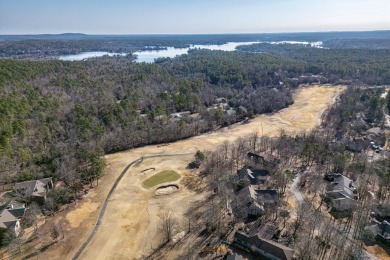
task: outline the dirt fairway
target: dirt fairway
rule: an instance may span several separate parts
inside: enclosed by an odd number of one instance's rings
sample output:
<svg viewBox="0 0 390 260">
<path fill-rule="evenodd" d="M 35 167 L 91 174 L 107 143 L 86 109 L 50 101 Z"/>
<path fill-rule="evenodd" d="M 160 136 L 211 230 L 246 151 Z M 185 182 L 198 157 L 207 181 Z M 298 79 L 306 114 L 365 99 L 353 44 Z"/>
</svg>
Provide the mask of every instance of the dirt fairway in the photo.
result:
<svg viewBox="0 0 390 260">
<path fill-rule="evenodd" d="M 339 87 L 309 86 L 299 88 L 294 96 L 295 103 L 289 107 L 277 113 L 257 117 L 248 124 L 237 124 L 214 133 L 206 134 L 177 142 L 164 146 L 148 146 L 106 156 L 108 164 L 105 175 L 97 188 L 92 191 L 76 208 L 63 217 L 67 220 L 67 237 L 42 254 L 42 258 L 52 259 L 61 255 L 63 259 L 71 259 L 75 253 L 89 234 L 96 220 L 101 204 L 116 178 L 129 163 L 143 156 L 154 155 L 185 154 L 171 157 L 161 157 L 146 159 L 140 164 L 130 168 L 117 187 L 108 205 L 100 227 L 91 241 L 81 255 L 79 259 L 135 259 L 146 255 L 160 243 L 157 233 L 157 214 L 162 208 L 172 210 L 181 221 L 181 231 L 186 231 L 186 221 L 183 215 L 189 204 L 194 201 L 202 199 L 203 194 L 195 194 L 181 185 L 178 191 L 170 195 L 160 196 L 154 196 L 155 188 L 145 188 L 142 184 L 146 179 L 159 172 L 167 170 L 173 170 L 184 176 L 188 174 L 186 168 L 187 164 L 193 160 L 194 155 L 185 153 L 194 153 L 198 150 L 212 150 L 227 140 L 232 141 L 239 137 L 243 137 L 254 132 L 265 135 L 273 136 L 278 135 L 281 129 L 290 134 L 312 129 L 318 124 L 322 112 L 331 104 L 344 88 Z M 154 167 L 155 170 L 142 171 Z M 82 217 L 81 221 L 76 218 Z"/>
</svg>

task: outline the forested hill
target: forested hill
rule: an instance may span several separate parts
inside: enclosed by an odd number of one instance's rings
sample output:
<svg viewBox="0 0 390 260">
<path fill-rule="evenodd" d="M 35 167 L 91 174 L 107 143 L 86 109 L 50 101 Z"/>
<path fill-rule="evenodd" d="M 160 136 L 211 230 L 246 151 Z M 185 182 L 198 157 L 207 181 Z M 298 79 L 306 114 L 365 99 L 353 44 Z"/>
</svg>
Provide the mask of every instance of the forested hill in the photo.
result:
<svg viewBox="0 0 390 260">
<path fill-rule="evenodd" d="M 0 167 L 2 182 L 20 181 L 50 176 L 63 180 L 71 191 L 79 189 L 82 181 L 90 181 L 99 176 L 104 168 L 103 154 L 148 144 L 168 142 L 195 135 L 259 114 L 277 111 L 292 104 L 292 91 L 302 83 L 335 83 L 354 80 L 357 68 L 366 72 L 359 82 L 377 84 L 388 83 L 389 62 L 376 53 L 377 61 L 368 51 L 366 56 L 359 52 L 350 52 L 352 65 L 333 58 L 307 60 L 278 54 L 192 50 L 190 54 L 171 59 L 159 59 L 156 64 L 135 63 L 132 57 L 105 57 L 76 62 L 59 61 L 55 60 L 43 61 L 0 60 Z M 361 66 L 360 59 L 370 62 Z"/>
<path fill-rule="evenodd" d="M 390 57 L 390 49 L 338 49 L 322 49 L 305 46 L 288 44 L 281 44 L 277 45 L 273 44 L 261 43 L 245 46 L 238 46 L 237 49 L 241 51 L 249 52 L 268 53 L 280 55 L 284 57 L 289 58 L 300 64 L 304 64 L 305 72 L 315 74 L 321 74 L 326 75 L 332 81 L 334 76 L 341 78 L 358 80 L 367 84 L 372 84 L 376 85 L 385 84 L 390 84 L 390 63 L 388 57 Z"/>
<path fill-rule="evenodd" d="M 245 54 L 237 61 L 235 56 L 220 53 L 221 59 L 225 61 L 225 65 L 212 61 L 215 57 L 206 55 L 202 58 L 207 72 L 187 73 L 179 59 L 175 65 L 143 64 L 134 63 L 132 57 L 108 57 L 81 62 L 49 61 L 26 61 L 0 60 L 0 160 L 2 181 L 25 180 L 48 176 L 55 176 L 73 185 L 76 180 L 90 180 L 100 174 L 104 166 L 101 156 L 103 153 L 126 149 L 142 145 L 172 141 L 187 137 L 211 130 L 221 125 L 227 125 L 250 115 L 276 111 L 292 103 L 291 86 L 279 84 L 280 78 L 271 73 L 277 65 L 269 63 L 270 57 L 261 55 L 246 62 Z M 280 66 L 282 61 L 272 57 Z M 182 115 L 172 113 L 187 111 Z M 210 60 L 209 66 L 205 60 Z"/>
</svg>

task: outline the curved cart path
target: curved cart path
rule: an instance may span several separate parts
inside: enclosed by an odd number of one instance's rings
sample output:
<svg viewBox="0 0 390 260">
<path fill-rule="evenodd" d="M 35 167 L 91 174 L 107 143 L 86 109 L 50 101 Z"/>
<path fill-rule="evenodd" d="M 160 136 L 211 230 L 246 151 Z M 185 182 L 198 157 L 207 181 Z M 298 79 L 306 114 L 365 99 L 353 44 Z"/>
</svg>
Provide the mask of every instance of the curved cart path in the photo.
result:
<svg viewBox="0 0 390 260">
<path fill-rule="evenodd" d="M 130 167 L 137 163 L 141 162 L 145 159 L 151 158 L 166 157 L 178 156 L 187 155 L 191 155 L 194 153 L 184 153 L 182 154 L 171 154 L 157 155 L 145 156 L 133 161 L 127 165 L 118 177 L 114 183 L 106 198 L 105 199 L 103 204 L 100 210 L 97 221 L 92 231 L 88 237 L 76 253 L 72 259 L 74 260 L 78 259 L 81 254 L 91 241 L 98 230 L 101 224 L 103 218 L 106 211 L 107 205 L 108 204 L 111 197 L 119 183 Z"/>
<path fill-rule="evenodd" d="M 157 203 L 175 210 L 178 218 L 183 217 L 188 200 L 193 199 L 196 194 L 184 189 L 174 195 L 155 199 L 153 192 L 142 187 L 142 181 L 143 175 L 131 174 L 131 170 L 147 154 L 155 157 L 170 156 L 176 156 L 182 153 L 193 154 L 176 158 L 163 158 L 151 159 L 141 165 L 148 168 L 153 167 L 160 170 L 173 169 L 181 173 L 186 173 L 185 167 L 193 160 L 192 155 L 198 150 L 213 150 L 227 141 L 233 141 L 256 132 L 260 135 L 278 136 L 283 129 L 287 135 L 313 129 L 320 123 L 322 113 L 334 102 L 336 98 L 345 88 L 330 86 L 307 86 L 298 88 L 294 95 L 294 104 L 276 113 L 260 115 L 245 124 L 239 123 L 217 131 L 175 142 L 162 146 L 151 145 L 105 156 L 109 165 L 98 189 L 91 192 L 89 198 L 71 212 L 67 213 L 68 227 L 68 238 L 42 253 L 42 257 L 49 259 L 63 254 L 66 258 L 81 259 L 125 259 L 140 258 L 158 243 L 152 241 L 156 238 L 155 229 L 155 223 L 159 205 L 148 208 L 149 202 Z M 147 220 L 147 208 L 153 211 L 151 220 Z M 101 209 L 91 207 L 91 205 L 102 205 Z M 103 193 L 108 195 L 98 196 Z M 82 224 L 79 223 L 82 216 Z"/>
</svg>

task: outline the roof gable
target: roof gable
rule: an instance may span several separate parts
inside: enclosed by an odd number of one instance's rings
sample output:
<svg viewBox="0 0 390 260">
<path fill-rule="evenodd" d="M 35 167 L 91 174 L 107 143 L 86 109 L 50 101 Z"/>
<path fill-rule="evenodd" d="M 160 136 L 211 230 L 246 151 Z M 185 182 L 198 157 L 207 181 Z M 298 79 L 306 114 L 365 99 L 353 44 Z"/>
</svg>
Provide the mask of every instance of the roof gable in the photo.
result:
<svg viewBox="0 0 390 260">
<path fill-rule="evenodd" d="M 19 218 L 23 217 L 26 209 L 23 204 L 12 201 L 9 203 L 1 206 L 0 209 L 0 226 L 2 227 L 9 228 L 13 226 L 17 222 Z"/>
<path fill-rule="evenodd" d="M 14 191 L 24 196 L 30 197 L 31 196 L 44 197 L 46 194 L 50 185 L 48 184 L 52 182 L 52 178 L 44 178 L 38 180 L 16 183 L 14 187 Z"/>
<path fill-rule="evenodd" d="M 262 238 L 256 235 L 250 237 L 244 233 L 240 232 L 236 232 L 235 235 L 235 239 L 243 242 L 248 245 L 253 246 L 280 259 L 284 260 L 288 260 L 292 259 L 294 253 L 293 249 L 276 242 Z"/>
<path fill-rule="evenodd" d="M 354 198 L 357 187 L 357 185 L 352 180 L 347 177 L 343 175 L 339 175 L 341 176 L 336 177 L 332 183 L 330 185 L 328 192 L 331 193 L 338 193 L 345 197 L 347 197 Z"/>
<path fill-rule="evenodd" d="M 251 169 L 247 167 L 245 167 L 243 168 L 237 172 L 238 178 L 240 181 L 243 180 L 247 180 L 251 183 L 249 184 L 255 185 L 259 184 L 259 181 L 266 181 L 269 176 L 269 172 L 267 170 L 263 169 Z"/>
</svg>

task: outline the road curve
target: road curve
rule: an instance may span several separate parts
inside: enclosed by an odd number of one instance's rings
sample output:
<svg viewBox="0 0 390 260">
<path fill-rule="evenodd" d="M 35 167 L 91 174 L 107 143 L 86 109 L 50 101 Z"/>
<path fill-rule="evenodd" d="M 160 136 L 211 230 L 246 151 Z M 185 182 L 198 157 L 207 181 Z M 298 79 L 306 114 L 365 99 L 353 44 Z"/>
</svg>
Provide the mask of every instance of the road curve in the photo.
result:
<svg viewBox="0 0 390 260">
<path fill-rule="evenodd" d="M 92 231 L 88 237 L 73 257 L 72 260 L 77 260 L 88 245 L 98 230 L 102 222 L 109 200 L 114 192 L 119 183 L 130 167 L 137 163 L 139 163 L 146 159 L 150 158 L 167 157 L 181 156 L 188 155 L 192 155 L 195 153 L 183 153 L 181 154 L 172 154 L 144 156 L 137 159 L 128 164 L 121 173 L 115 181 L 106 198 L 105 199 L 103 204 L 101 208 L 95 225 Z"/>
</svg>

